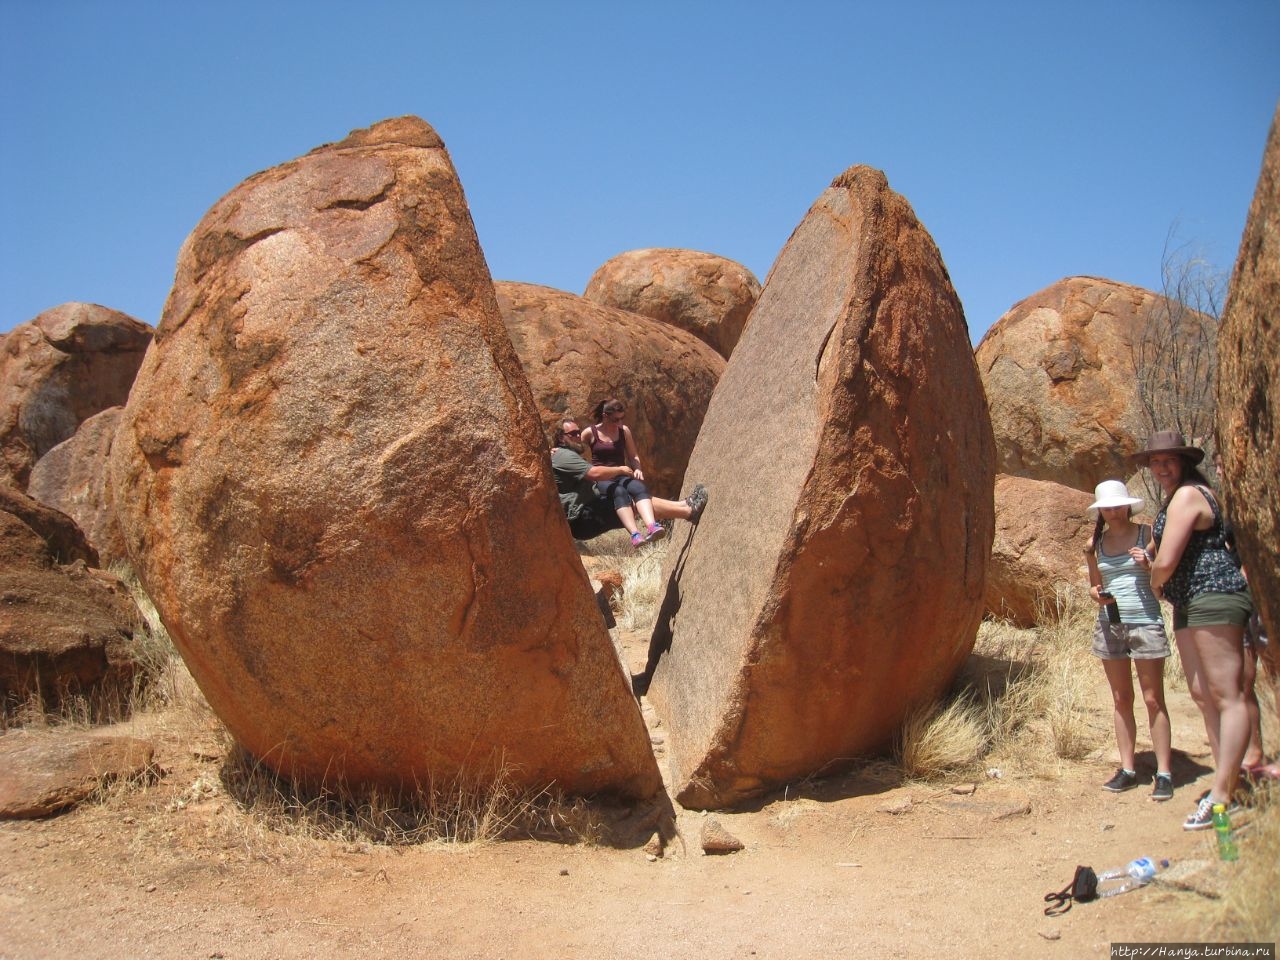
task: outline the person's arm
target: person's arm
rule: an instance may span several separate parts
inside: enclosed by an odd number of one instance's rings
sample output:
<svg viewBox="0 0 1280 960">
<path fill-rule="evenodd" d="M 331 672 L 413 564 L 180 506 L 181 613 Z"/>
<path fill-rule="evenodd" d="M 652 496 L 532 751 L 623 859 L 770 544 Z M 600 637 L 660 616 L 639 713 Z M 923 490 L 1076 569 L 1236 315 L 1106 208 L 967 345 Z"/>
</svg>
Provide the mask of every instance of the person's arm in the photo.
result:
<svg viewBox="0 0 1280 960">
<path fill-rule="evenodd" d="M 1103 587 L 1101 574 L 1099 569 L 1092 543 L 1086 553 L 1086 560 L 1090 585 L 1089 594 L 1096 604 L 1103 605 L 1113 602 L 1099 595 Z"/>
<path fill-rule="evenodd" d="M 643 476 L 640 459 L 638 455 L 638 451 L 630 430 L 625 424 L 621 429 L 621 433 L 625 443 L 626 462 L 629 463 L 633 470 L 633 476 L 637 479 L 643 481 Z"/>
<path fill-rule="evenodd" d="M 586 473 L 586 478 L 592 481 L 610 480 L 622 476 L 636 476 L 637 472 L 628 466 L 617 467 L 600 465 L 592 465 Z"/>
<path fill-rule="evenodd" d="M 1166 512 L 1166 520 L 1163 535 L 1155 558 L 1151 564 L 1150 587 L 1157 597 L 1163 598 L 1163 588 L 1179 564 L 1200 515 L 1198 502 L 1204 503 L 1204 497 L 1190 485 L 1185 485 L 1176 491 Z"/>
</svg>

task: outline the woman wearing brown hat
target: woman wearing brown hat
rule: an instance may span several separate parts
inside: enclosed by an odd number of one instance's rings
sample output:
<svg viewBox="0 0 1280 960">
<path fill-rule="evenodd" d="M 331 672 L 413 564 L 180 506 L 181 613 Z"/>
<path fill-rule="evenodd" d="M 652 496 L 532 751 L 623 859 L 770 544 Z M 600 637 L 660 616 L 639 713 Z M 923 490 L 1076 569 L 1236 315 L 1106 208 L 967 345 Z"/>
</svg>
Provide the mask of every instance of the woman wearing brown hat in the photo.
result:
<svg viewBox="0 0 1280 960">
<path fill-rule="evenodd" d="M 1151 565 L 1151 590 L 1173 605 L 1175 638 L 1193 698 L 1201 709 L 1216 766 L 1212 787 L 1184 823 L 1184 829 L 1197 830 L 1211 827 L 1213 803 L 1230 805 L 1249 736 L 1249 719 L 1243 691 L 1243 629 L 1252 611 L 1252 602 L 1236 556 L 1227 548 L 1221 507 L 1198 466 L 1205 451 L 1187 444 L 1177 431 L 1160 431 L 1153 435 L 1145 449 L 1130 459 L 1148 468 L 1166 496 L 1152 529 L 1157 551 Z"/>
</svg>

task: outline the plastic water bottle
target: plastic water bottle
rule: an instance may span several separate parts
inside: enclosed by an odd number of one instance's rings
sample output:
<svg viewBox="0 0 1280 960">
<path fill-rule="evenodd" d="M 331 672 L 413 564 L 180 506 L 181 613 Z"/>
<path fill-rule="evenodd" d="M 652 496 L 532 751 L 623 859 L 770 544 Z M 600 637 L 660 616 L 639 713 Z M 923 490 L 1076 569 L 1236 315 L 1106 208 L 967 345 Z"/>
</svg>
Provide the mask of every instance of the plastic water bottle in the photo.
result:
<svg viewBox="0 0 1280 960">
<path fill-rule="evenodd" d="M 1224 804 L 1218 803 L 1213 806 L 1212 820 L 1217 840 L 1218 851 L 1220 859 L 1224 861 L 1236 861 L 1238 857 L 1238 846 L 1233 836 L 1231 823 Z"/>
<path fill-rule="evenodd" d="M 1158 873 L 1168 868 L 1170 861 L 1166 859 L 1157 860 L 1147 857 L 1141 857 L 1130 862 L 1125 868 L 1109 871 L 1099 875 L 1098 894 L 1100 898 L 1111 897 L 1148 884 Z"/>
</svg>

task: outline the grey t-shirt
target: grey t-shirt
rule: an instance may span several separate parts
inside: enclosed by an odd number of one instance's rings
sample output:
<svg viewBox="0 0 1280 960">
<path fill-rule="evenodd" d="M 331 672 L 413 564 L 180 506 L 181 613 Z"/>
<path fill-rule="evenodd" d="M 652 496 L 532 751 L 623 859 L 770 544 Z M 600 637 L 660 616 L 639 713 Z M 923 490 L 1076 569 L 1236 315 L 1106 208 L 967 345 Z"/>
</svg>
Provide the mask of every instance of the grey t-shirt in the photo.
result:
<svg viewBox="0 0 1280 960">
<path fill-rule="evenodd" d="M 557 447 L 552 450 L 551 460 L 554 477 L 561 503 L 567 518 L 572 521 L 577 518 L 585 506 L 598 500 L 600 496 L 593 482 L 585 478 L 591 465 L 581 456 L 568 448 Z"/>
</svg>

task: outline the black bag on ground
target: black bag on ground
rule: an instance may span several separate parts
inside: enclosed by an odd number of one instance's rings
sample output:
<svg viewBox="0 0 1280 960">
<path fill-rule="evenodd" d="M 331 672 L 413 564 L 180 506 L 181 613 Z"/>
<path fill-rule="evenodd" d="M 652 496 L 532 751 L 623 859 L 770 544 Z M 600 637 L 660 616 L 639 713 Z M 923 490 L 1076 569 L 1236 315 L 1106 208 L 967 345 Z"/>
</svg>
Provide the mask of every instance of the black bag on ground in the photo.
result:
<svg viewBox="0 0 1280 960">
<path fill-rule="evenodd" d="M 1071 883 L 1061 891 L 1048 893 L 1044 897 L 1045 902 L 1051 904 L 1043 910 L 1046 916 L 1057 916 L 1069 911 L 1074 902 L 1087 902 L 1097 899 L 1098 878 L 1095 871 L 1089 866 L 1078 865 Z"/>
</svg>

